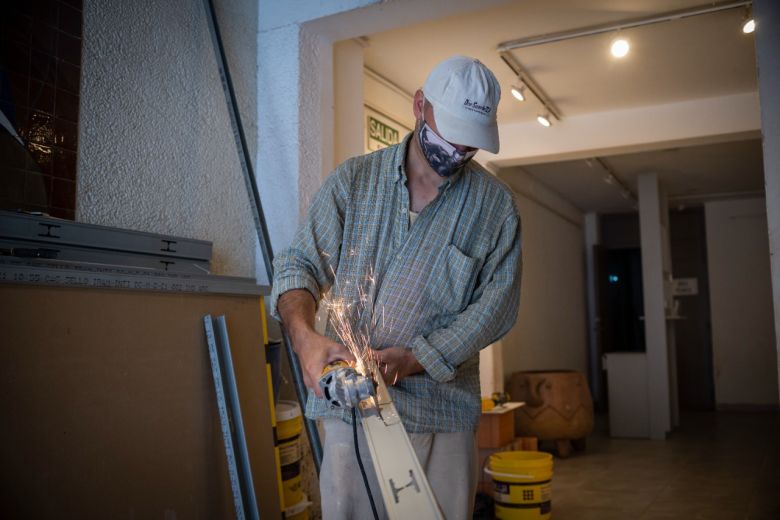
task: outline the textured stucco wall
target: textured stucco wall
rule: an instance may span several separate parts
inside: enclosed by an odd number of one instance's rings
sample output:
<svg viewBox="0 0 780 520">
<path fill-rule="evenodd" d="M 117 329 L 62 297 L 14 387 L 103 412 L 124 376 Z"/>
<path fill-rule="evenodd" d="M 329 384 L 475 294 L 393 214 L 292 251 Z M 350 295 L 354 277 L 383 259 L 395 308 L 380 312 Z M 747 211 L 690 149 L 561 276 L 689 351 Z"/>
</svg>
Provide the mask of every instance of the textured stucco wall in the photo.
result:
<svg viewBox="0 0 780 520">
<path fill-rule="evenodd" d="M 90 0 L 84 1 L 84 37 L 81 99 L 77 221 L 204 239 L 214 242 L 213 271 L 219 274 L 254 276 L 256 238 L 246 193 L 202 3 L 185 0 L 156 1 Z M 256 98 L 257 88 L 257 4 L 249 0 L 217 0 L 217 12 L 248 141 L 254 158 L 257 140 Z"/>
</svg>

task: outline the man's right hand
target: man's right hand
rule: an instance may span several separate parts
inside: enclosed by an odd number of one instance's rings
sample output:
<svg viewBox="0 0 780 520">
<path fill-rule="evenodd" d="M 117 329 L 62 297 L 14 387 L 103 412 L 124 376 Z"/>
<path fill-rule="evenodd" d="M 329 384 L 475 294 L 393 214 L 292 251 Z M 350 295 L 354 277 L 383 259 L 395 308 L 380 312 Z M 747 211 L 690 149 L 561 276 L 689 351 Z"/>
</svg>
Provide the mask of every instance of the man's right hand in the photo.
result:
<svg viewBox="0 0 780 520">
<path fill-rule="evenodd" d="M 345 346 L 315 332 L 311 331 L 307 334 L 298 336 L 293 342 L 299 358 L 306 386 L 314 391 L 317 397 L 322 397 L 322 392 L 319 386 L 319 382 L 324 366 L 339 360 L 354 361 L 354 357 Z"/>
<path fill-rule="evenodd" d="M 305 289 L 294 289 L 282 294 L 277 303 L 277 309 L 284 325 L 291 338 L 293 347 L 299 358 L 303 374 L 305 386 L 313 390 L 318 397 L 322 397 L 322 393 L 319 387 L 319 379 L 325 366 L 337 360 L 354 361 L 353 357 L 347 348 L 317 333 L 314 328 L 314 321 L 316 305 L 313 295 Z"/>
</svg>

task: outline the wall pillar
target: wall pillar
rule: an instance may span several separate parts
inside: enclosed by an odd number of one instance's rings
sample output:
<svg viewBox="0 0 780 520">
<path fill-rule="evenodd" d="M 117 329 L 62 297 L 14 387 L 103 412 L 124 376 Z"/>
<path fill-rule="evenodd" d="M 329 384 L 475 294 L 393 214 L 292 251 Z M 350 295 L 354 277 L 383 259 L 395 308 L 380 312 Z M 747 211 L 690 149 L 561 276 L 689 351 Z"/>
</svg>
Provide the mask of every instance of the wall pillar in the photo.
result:
<svg viewBox="0 0 780 520">
<path fill-rule="evenodd" d="M 364 71 L 363 46 L 356 38 L 336 43 L 333 47 L 334 61 L 334 85 L 335 115 L 334 119 L 335 135 L 335 144 L 334 163 L 338 164 L 351 157 L 363 154 L 365 149 L 364 97 L 363 92 Z"/>
<path fill-rule="evenodd" d="M 671 270 L 668 252 L 668 219 L 662 191 L 656 174 L 641 174 L 638 178 L 639 206 L 645 331 L 648 379 L 648 399 L 650 415 L 650 438 L 663 440 L 672 427 L 672 420 L 669 334 L 666 317 L 666 299 L 665 282 L 671 278 Z"/>
</svg>

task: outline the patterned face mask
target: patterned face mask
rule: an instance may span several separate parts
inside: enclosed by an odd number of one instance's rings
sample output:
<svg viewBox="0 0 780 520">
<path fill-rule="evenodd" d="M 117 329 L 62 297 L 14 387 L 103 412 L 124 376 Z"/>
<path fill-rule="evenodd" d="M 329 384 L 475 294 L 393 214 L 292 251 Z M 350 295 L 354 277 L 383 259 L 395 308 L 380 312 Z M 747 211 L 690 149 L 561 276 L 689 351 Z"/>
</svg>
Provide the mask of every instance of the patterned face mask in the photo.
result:
<svg viewBox="0 0 780 520">
<path fill-rule="evenodd" d="M 421 149 L 428 163 L 437 174 L 442 177 L 448 177 L 454 174 L 476 154 L 477 150 L 473 150 L 466 152 L 460 152 L 451 144 L 440 136 L 429 127 L 423 118 L 422 125 L 418 133 Z"/>
</svg>

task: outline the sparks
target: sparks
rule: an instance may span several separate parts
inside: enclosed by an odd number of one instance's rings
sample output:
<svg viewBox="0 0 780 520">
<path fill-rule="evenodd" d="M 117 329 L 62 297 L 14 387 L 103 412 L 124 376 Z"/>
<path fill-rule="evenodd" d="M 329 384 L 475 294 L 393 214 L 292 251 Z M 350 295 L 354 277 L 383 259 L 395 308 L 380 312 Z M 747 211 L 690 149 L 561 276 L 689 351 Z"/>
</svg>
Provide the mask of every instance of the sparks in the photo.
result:
<svg viewBox="0 0 780 520">
<path fill-rule="evenodd" d="M 371 271 L 364 279 L 365 283 L 358 283 L 356 299 L 348 302 L 334 287 L 323 297 L 322 303 L 328 311 L 328 318 L 338 339 L 348 349 L 355 359 L 355 370 L 362 374 L 377 373 L 378 369 L 376 353 L 371 347 L 372 331 L 376 326 L 376 316 L 373 311 L 373 301 L 376 280 Z M 382 323 L 384 327 L 384 309 L 381 309 Z M 345 288 L 350 286 L 350 279 L 344 283 Z M 331 272 L 335 280 L 335 273 L 331 266 Z"/>
</svg>

